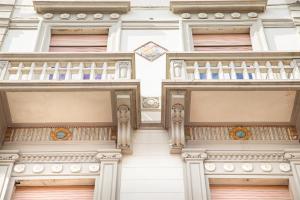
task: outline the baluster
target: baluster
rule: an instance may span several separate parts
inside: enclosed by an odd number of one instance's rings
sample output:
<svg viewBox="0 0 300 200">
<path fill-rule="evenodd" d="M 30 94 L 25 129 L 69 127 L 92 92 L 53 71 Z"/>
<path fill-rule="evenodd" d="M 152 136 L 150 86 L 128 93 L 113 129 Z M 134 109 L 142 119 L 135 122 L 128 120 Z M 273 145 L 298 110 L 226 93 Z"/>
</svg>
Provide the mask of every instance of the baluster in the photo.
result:
<svg viewBox="0 0 300 200">
<path fill-rule="evenodd" d="M 94 62 L 92 62 L 91 65 L 90 76 L 90 80 L 95 80 L 96 77 L 95 74 L 96 63 Z"/>
<path fill-rule="evenodd" d="M 16 75 L 16 80 L 21 80 L 22 78 L 22 68 L 24 68 L 24 66 L 23 62 L 20 62 L 18 66 L 17 72 Z"/>
<path fill-rule="evenodd" d="M 218 72 L 218 76 L 220 80 L 226 79 L 225 78 L 223 69 L 223 65 L 222 62 L 218 62 L 217 67 L 219 69 Z"/>
<path fill-rule="evenodd" d="M 8 72 L 8 68 L 10 67 L 10 63 L 6 61 L 0 61 L 0 80 L 5 80 L 7 72 Z"/>
<path fill-rule="evenodd" d="M 199 66 L 198 62 L 195 62 L 194 65 L 194 78 L 195 80 L 199 80 L 200 78 Z"/>
<path fill-rule="evenodd" d="M 45 80 L 48 66 L 49 65 L 45 62 L 43 65 L 42 70 L 40 77 L 40 80 Z"/>
<path fill-rule="evenodd" d="M 79 66 L 79 73 L 78 71 L 79 76 L 79 80 L 83 80 L 84 74 L 83 69 L 84 71 L 84 65 L 81 61 L 80 63 Z"/>
<path fill-rule="evenodd" d="M 267 70 L 267 79 L 270 80 L 274 80 L 275 79 L 274 74 L 272 69 L 272 65 L 269 60 L 268 62 L 267 60 L 266 64 Z"/>
<path fill-rule="evenodd" d="M 108 128 L 108 140 L 111 140 L 112 129 L 110 128 Z"/>
<path fill-rule="evenodd" d="M 300 75 L 299 66 L 297 62 L 295 61 L 291 61 L 291 64 L 290 64 L 293 68 L 292 75 L 293 73 L 293 79 L 300 79 Z"/>
<path fill-rule="evenodd" d="M 232 80 L 236 80 L 237 78 L 235 69 L 235 65 L 233 61 L 232 60 L 229 64 L 230 71 L 231 77 Z"/>
<path fill-rule="evenodd" d="M 287 75 L 285 70 L 284 65 L 282 61 L 280 61 L 278 62 L 278 66 L 280 69 L 280 77 L 282 80 L 286 80 L 287 79 Z"/>
<path fill-rule="evenodd" d="M 253 65 L 255 69 L 255 79 L 257 80 L 261 80 L 262 78 L 260 70 L 260 66 L 256 60 Z"/>
<path fill-rule="evenodd" d="M 98 128 L 100 129 L 99 134 L 99 138 L 100 140 L 104 140 L 104 132 L 103 134 L 104 128 Z"/>
<path fill-rule="evenodd" d="M 195 136 L 194 138 L 194 131 L 195 127 L 189 127 L 189 132 L 190 140 L 194 140 Z"/>
<path fill-rule="evenodd" d="M 108 66 L 107 62 L 104 62 L 102 67 L 103 71 L 102 69 L 102 74 L 101 78 L 102 80 L 106 80 L 108 78 L 107 75 L 107 70 Z"/>
<path fill-rule="evenodd" d="M 248 80 L 249 80 L 249 75 L 246 62 L 244 60 L 241 65 L 243 69 L 243 79 Z"/>
<path fill-rule="evenodd" d="M 59 80 L 59 72 L 60 64 L 58 61 L 55 65 L 55 67 L 53 75 L 53 80 Z"/>
<path fill-rule="evenodd" d="M 67 65 L 65 77 L 65 80 L 72 80 L 72 74 L 71 70 L 72 68 L 72 63 L 70 62 L 68 62 Z"/>
<path fill-rule="evenodd" d="M 36 66 L 37 65 L 33 62 L 30 67 L 29 75 L 28 76 L 28 80 L 33 80 L 34 76 L 34 71 Z"/>
<path fill-rule="evenodd" d="M 211 65 L 209 61 L 207 61 L 205 66 L 206 70 L 206 76 L 207 80 L 211 80 L 212 78 Z"/>
</svg>

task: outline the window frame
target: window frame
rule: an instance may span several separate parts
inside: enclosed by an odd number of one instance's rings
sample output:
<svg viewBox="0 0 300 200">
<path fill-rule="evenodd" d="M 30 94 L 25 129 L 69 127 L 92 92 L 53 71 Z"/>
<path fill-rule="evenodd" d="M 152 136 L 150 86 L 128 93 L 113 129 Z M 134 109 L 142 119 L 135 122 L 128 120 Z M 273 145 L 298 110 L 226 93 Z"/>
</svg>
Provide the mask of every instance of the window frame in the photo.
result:
<svg viewBox="0 0 300 200">
<path fill-rule="evenodd" d="M 51 36 L 52 31 L 56 29 L 76 29 L 80 28 L 89 29 L 108 29 L 108 33 L 107 48 L 106 52 L 116 52 L 120 51 L 121 26 L 120 22 L 86 22 L 82 21 L 78 22 L 73 21 L 73 22 L 48 21 L 47 21 L 42 21 L 38 28 L 38 35 L 36 41 L 35 52 L 49 52 L 49 51 Z"/>
<path fill-rule="evenodd" d="M 241 28 L 250 29 L 249 34 L 250 32 L 250 37 L 252 45 L 252 50 L 253 52 L 258 51 L 268 51 L 269 49 L 268 45 L 264 31 L 264 27 L 262 22 L 260 18 L 256 20 L 241 20 L 237 21 L 229 20 L 224 21 L 208 20 L 204 22 L 202 22 L 198 20 L 186 20 L 182 21 L 180 28 L 181 30 L 183 46 L 183 50 L 186 51 L 194 51 L 193 36 L 193 29 L 200 28 L 209 28 L 213 27 L 220 28 L 235 28 L 233 27 Z M 254 32 L 255 30 L 257 33 L 255 38 L 251 33 Z"/>
</svg>

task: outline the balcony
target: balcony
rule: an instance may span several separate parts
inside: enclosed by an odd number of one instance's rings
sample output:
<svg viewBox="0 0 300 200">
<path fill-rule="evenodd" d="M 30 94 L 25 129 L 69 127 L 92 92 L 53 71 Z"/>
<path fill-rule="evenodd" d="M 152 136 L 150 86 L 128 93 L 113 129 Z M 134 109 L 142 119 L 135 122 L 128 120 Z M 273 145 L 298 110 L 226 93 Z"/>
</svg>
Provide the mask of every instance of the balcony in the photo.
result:
<svg viewBox="0 0 300 200">
<path fill-rule="evenodd" d="M 135 80 L 135 71 L 134 54 L 130 53 L 38 53 L 18 54 L 2 53 L 0 56 L 0 90 L 1 94 L 0 109 L 2 111 L 0 116 L 2 137 L 9 130 L 12 138 L 5 144 L 11 144 L 23 142 L 23 144 L 32 142 L 42 144 L 51 144 L 54 142 L 48 139 L 50 132 L 57 128 L 63 128 L 71 132 L 72 140 L 64 142 L 72 144 L 80 143 L 90 137 L 99 145 L 100 143 L 105 146 L 117 143 L 118 147 L 130 151 L 130 138 L 131 130 L 138 127 L 140 122 L 139 105 L 140 100 L 139 93 L 139 81 Z M 109 134 L 103 132 L 106 128 L 110 129 Z M 43 139 L 43 134 L 49 135 Z M 127 135 L 125 140 L 123 134 Z M 80 127 L 80 131 L 76 129 Z M 47 129 L 47 133 L 43 133 Z"/>
<path fill-rule="evenodd" d="M 300 103 L 299 99 L 300 89 L 300 75 L 299 62 L 300 54 L 297 52 L 240 52 L 236 53 L 206 52 L 192 52 L 190 53 L 167 53 L 167 80 L 163 81 L 162 92 L 162 102 L 163 106 L 162 113 L 163 124 L 169 129 L 173 139 L 173 146 L 184 146 L 186 139 L 190 137 L 194 144 L 197 137 L 203 137 L 194 132 L 190 135 L 185 127 L 249 127 L 249 129 L 255 127 L 277 127 L 279 126 L 295 128 L 297 135 L 300 131 Z M 223 134 L 227 135 L 224 128 Z M 281 144 L 286 143 L 279 140 Z M 269 131 L 262 131 L 265 133 Z"/>
<path fill-rule="evenodd" d="M 35 9 L 38 13 L 44 13 L 51 12 L 49 13 L 64 12 L 82 12 L 86 13 L 90 12 L 111 13 L 115 12 L 120 13 L 127 13 L 130 9 L 130 0 L 33 0 L 33 4 Z"/>
<path fill-rule="evenodd" d="M 267 4 L 267 0 L 170 0 L 170 7 L 171 11 L 175 13 L 194 12 L 263 12 L 265 9 Z"/>
</svg>

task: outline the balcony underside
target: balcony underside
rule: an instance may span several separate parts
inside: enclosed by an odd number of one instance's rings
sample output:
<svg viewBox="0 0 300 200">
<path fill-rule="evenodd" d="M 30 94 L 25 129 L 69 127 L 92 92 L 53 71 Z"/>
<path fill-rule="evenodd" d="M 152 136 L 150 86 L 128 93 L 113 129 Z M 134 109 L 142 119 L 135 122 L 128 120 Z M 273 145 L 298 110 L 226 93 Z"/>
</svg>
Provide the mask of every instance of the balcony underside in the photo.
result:
<svg viewBox="0 0 300 200">
<path fill-rule="evenodd" d="M 95 82 L 91 83 L 73 82 L 64 83 L 59 81 L 53 82 L 50 81 L 45 83 L 33 82 L 2 82 L 0 86 L 2 101 L 2 105 L 5 111 L 5 116 L 9 127 L 51 127 L 64 125 L 70 126 L 74 125 L 79 126 L 116 126 L 116 94 L 131 94 L 131 102 L 133 106 L 132 118 L 134 123 L 135 128 L 139 120 L 138 114 L 139 96 L 139 82 L 131 80 L 130 81 L 110 82 Z"/>
<path fill-rule="evenodd" d="M 183 91 L 185 92 L 185 125 L 213 126 L 232 125 L 232 126 L 245 125 L 297 125 L 297 120 L 299 120 L 300 104 L 300 81 L 236 81 L 231 82 L 217 81 L 164 81 L 163 86 L 163 116 L 166 116 L 164 124 L 168 126 L 168 118 L 170 111 L 171 94 Z"/>
</svg>

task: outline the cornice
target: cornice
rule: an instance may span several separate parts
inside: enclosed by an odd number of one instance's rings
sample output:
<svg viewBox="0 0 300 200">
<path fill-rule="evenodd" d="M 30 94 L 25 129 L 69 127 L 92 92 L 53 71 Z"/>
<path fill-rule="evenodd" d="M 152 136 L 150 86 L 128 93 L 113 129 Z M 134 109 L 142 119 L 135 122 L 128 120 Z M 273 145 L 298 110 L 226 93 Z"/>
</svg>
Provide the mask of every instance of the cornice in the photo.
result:
<svg viewBox="0 0 300 200">
<path fill-rule="evenodd" d="M 0 150 L 0 163 L 6 162 L 4 163 L 10 162 L 14 162 L 18 160 L 19 158 L 19 151 L 14 151 Z"/>
<path fill-rule="evenodd" d="M 49 12 L 53 13 L 60 12 L 76 12 L 80 11 L 89 12 L 98 12 L 109 13 L 113 12 L 124 13 L 128 12 L 130 9 L 130 1 L 128 0 L 33 0 L 33 4 L 35 9 L 38 13 L 45 13 Z"/>
<path fill-rule="evenodd" d="M 175 13 L 194 12 L 204 12 L 202 11 L 209 12 L 233 12 L 237 11 L 238 12 L 242 11 L 257 12 L 263 12 L 266 8 L 267 4 L 267 0 L 237 0 L 239 1 L 233 0 L 170 0 L 170 7 L 171 11 Z"/>
</svg>

